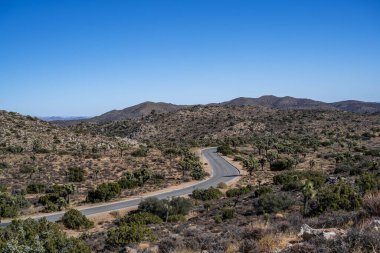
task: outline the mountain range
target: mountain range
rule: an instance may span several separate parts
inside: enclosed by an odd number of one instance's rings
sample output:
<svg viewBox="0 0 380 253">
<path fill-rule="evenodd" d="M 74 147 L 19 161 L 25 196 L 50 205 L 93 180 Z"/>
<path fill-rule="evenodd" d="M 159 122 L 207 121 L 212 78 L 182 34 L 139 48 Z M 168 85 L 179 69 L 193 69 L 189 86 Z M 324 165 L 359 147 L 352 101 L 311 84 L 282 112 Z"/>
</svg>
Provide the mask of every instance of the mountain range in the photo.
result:
<svg viewBox="0 0 380 253">
<path fill-rule="evenodd" d="M 257 106 L 280 109 L 311 109 L 334 110 L 339 110 L 357 113 L 380 113 L 380 103 L 372 102 L 367 102 L 351 100 L 329 103 L 303 98 L 296 98 L 288 96 L 282 97 L 278 97 L 270 95 L 254 98 L 242 97 L 220 103 L 215 103 L 197 106 Z M 67 125 L 75 124 L 81 122 L 93 122 L 95 123 L 111 121 L 117 121 L 129 119 L 134 119 L 154 113 L 159 114 L 173 112 L 187 107 L 196 106 L 194 105 L 177 105 L 169 103 L 157 102 L 148 102 L 150 101 L 139 104 L 120 110 L 113 110 L 92 118 L 83 119 L 68 120 L 61 122 L 56 121 L 56 123 Z"/>
</svg>

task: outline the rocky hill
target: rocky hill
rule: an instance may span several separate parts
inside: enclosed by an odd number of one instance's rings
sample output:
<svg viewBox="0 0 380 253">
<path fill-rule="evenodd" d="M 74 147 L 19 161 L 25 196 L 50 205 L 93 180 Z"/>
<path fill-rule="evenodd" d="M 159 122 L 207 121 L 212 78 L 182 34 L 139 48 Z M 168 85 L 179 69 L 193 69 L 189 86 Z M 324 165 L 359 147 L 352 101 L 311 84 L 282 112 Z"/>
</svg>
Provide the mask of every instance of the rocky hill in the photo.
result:
<svg viewBox="0 0 380 253">
<path fill-rule="evenodd" d="M 374 103 L 350 100 L 332 103 L 327 103 L 309 99 L 289 97 L 291 96 L 282 97 L 269 96 L 270 95 L 257 98 L 240 97 L 229 101 L 205 105 L 197 105 L 201 106 L 257 106 L 280 109 L 307 109 L 330 110 L 340 110 L 358 113 L 375 113 L 380 112 L 380 103 Z M 120 110 L 113 110 L 92 118 L 76 120 L 62 120 L 52 122 L 59 125 L 73 125 L 84 122 L 102 123 L 112 121 L 121 121 L 123 120 L 140 118 L 152 114 L 163 114 L 176 111 L 180 109 L 191 107 L 190 105 L 178 105 L 160 102 L 146 102 Z"/>
</svg>

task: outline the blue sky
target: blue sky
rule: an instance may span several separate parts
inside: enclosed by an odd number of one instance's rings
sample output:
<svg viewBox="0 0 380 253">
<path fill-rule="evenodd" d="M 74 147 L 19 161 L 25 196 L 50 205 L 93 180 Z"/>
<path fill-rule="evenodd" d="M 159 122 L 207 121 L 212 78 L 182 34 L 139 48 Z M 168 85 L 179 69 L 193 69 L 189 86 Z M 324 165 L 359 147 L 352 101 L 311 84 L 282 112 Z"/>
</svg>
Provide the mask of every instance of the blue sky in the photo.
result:
<svg viewBox="0 0 380 253">
<path fill-rule="evenodd" d="M 112 109 L 119 109 L 144 101 L 160 101 L 184 104 L 218 102 L 242 96 L 255 97 L 268 94 L 311 98 L 329 102 L 350 99 L 370 101 L 380 101 L 380 1 L 320 0 L 316 1 L 298 0 L 283 1 L 223 0 L 122 0 L 64 0 L 34 1 L 0 0 L 0 109 L 41 116 L 54 115 L 96 115 Z"/>
</svg>

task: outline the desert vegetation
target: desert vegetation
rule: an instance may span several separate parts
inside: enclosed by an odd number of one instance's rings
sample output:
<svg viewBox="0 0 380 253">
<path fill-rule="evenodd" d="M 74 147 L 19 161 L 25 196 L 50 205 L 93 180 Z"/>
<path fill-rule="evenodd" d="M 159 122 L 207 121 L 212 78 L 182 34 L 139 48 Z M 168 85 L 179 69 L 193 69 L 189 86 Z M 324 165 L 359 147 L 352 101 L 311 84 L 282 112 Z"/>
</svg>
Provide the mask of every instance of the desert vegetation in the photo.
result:
<svg viewBox="0 0 380 253">
<path fill-rule="evenodd" d="M 360 114 L 331 110 L 282 110 L 250 106 L 194 106 L 160 114 L 151 113 L 143 117 L 112 122 L 84 123 L 67 127 L 55 126 L 32 118 L 5 112 L 0 113 L 2 125 L 0 149 L 0 218 L 15 218 L 19 215 L 40 212 L 66 211 L 64 217 L 58 225 L 44 221 L 17 221 L 0 232 L 0 247 L 24 247 L 29 243 L 34 247 L 64 247 L 74 253 L 78 249 L 85 252 L 197 252 L 204 250 L 211 252 L 315 252 L 318 248 L 324 252 L 376 252 L 380 250 L 379 238 L 380 144 L 380 117 L 375 114 Z M 164 188 L 193 180 L 203 180 L 207 175 L 203 163 L 191 148 L 212 146 L 231 163 L 241 169 L 244 175 L 234 185 L 220 184 L 216 188 L 195 189 L 189 197 L 160 200 L 155 198 L 145 198 L 136 210 L 101 223 L 89 220 L 72 208 L 84 204 L 105 202 Z M 24 226 L 31 235 L 39 234 L 30 226 L 41 226 L 52 231 L 58 241 L 50 242 L 53 238 L 41 236 L 41 241 L 35 243 L 17 237 L 16 230 Z M 69 238 L 62 230 L 75 231 L 78 239 Z"/>
</svg>

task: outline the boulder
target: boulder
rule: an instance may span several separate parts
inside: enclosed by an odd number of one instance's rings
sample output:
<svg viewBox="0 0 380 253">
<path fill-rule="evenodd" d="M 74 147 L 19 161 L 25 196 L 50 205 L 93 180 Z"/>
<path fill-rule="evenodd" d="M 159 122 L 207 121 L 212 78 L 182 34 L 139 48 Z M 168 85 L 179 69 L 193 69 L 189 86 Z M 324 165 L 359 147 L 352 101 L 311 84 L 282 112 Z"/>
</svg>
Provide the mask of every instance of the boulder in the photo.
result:
<svg viewBox="0 0 380 253">
<path fill-rule="evenodd" d="M 314 237 L 319 236 L 325 238 L 327 241 L 336 237 L 338 233 L 338 230 L 336 229 L 314 229 L 309 226 L 310 225 L 305 224 L 301 226 L 301 228 L 300 233 L 297 235 L 303 238 L 305 240 L 309 240 Z"/>
</svg>

